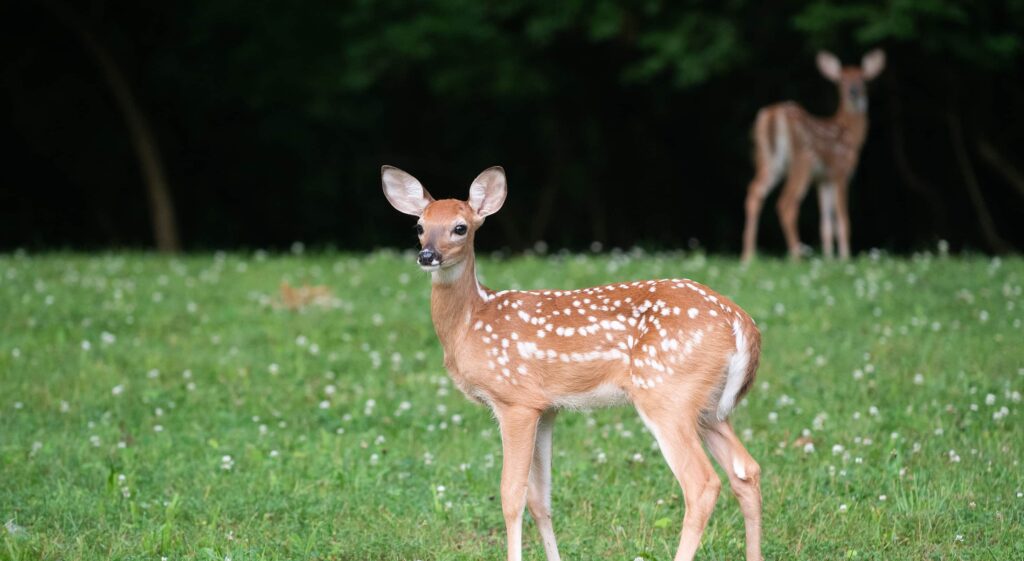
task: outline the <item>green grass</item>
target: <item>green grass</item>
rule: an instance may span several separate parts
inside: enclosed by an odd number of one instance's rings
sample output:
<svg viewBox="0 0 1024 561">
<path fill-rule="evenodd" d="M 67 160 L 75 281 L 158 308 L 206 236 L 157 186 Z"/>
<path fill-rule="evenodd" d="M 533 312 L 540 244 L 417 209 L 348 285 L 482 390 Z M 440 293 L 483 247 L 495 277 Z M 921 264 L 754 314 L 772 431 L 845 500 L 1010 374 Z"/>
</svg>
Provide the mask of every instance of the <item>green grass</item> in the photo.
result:
<svg viewBox="0 0 1024 561">
<path fill-rule="evenodd" d="M 504 558 L 504 530 L 497 495 L 501 458 L 497 429 L 488 411 L 465 400 L 447 379 L 428 313 L 429 282 L 407 255 L 385 252 L 368 255 L 203 255 L 169 259 L 141 254 L 0 256 L 0 523 L 0 559 L 250 559 L 431 560 Z M 754 388 L 732 418 L 763 470 L 765 555 L 769 559 L 970 559 L 999 561 L 1024 558 L 1024 487 L 1020 392 L 1024 390 L 1024 260 L 919 255 L 913 258 L 865 257 L 851 263 L 762 261 L 743 271 L 734 260 L 688 254 L 483 259 L 482 280 L 496 288 L 578 287 L 618 280 L 685 276 L 707 283 L 745 307 L 764 330 L 762 366 Z M 554 521 L 564 559 L 672 559 L 683 510 L 679 488 L 632 408 L 561 414 L 555 434 Z M 726 484 L 699 551 L 699 559 L 742 559 L 743 522 Z M 329 285 L 340 300 L 336 308 L 290 312 L 272 306 L 284 281 Z M 525 558 L 544 558 L 535 530 L 527 517 Z"/>
</svg>

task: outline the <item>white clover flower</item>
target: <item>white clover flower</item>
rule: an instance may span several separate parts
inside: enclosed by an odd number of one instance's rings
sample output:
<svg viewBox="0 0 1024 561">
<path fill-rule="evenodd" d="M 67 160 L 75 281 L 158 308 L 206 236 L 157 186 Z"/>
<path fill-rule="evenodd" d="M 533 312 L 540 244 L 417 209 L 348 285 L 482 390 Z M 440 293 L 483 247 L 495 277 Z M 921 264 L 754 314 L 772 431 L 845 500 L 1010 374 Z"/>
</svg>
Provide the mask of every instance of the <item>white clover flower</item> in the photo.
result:
<svg viewBox="0 0 1024 561">
<path fill-rule="evenodd" d="M 839 505 L 839 509 L 838 509 L 840 513 L 846 513 L 848 510 L 848 506 L 844 503 Z"/>
<path fill-rule="evenodd" d="M 996 396 L 992 393 L 988 393 L 986 396 L 985 400 L 985 404 L 989 406 L 991 406 L 995 404 L 996 400 Z"/>
<path fill-rule="evenodd" d="M 815 448 L 813 442 L 808 442 L 803 446 L 803 450 L 805 454 L 809 454 L 814 452 Z"/>
<path fill-rule="evenodd" d="M 638 452 L 639 453 L 634 453 L 632 457 L 632 461 L 636 463 L 642 463 L 644 462 L 644 458 L 642 454 Z"/>
<path fill-rule="evenodd" d="M 923 385 L 924 381 L 924 376 L 920 373 L 916 373 L 913 379 L 913 383 L 916 385 Z"/>
<path fill-rule="evenodd" d="M 115 396 L 119 396 L 123 394 L 125 388 L 123 384 L 121 384 L 114 386 L 111 390 L 111 394 Z"/>
</svg>

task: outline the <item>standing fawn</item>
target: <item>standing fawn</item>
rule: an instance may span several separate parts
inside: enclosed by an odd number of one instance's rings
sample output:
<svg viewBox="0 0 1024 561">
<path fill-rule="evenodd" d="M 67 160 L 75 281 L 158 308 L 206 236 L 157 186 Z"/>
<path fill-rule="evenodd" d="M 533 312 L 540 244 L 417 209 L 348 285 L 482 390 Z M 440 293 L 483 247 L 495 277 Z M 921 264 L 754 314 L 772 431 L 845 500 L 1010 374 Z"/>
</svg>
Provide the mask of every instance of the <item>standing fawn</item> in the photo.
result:
<svg viewBox="0 0 1024 561">
<path fill-rule="evenodd" d="M 757 115 L 753 131 L 756 173 L 748 188 L 745 206 L 746 214 L 742 259 L 747 262 L 754 256 L 759 216 L 765 199 L 785 173 L 787 180 L 777 203 L 777 210 L 791 258 L 799 259 L 801 250 L 797 224 L 800 205 L 812 180 L 817 183 L 820 213 L 820 230 L 825 258 L 833 257 L 833 236 L 837 233 L 840 258 L 847 259 L 850 255 L 849 241 L 850 231 L 847 201 L 849 179 L 855 170 L 867 130 L 867 96 L 866 83 L 879 75 L 885 67 L 885 52 L 876 49 L 864 56 L 860 67 L 842 67 L 839 59 L 830 53 L 822 51 L 817 54 L 817 66 L 823 76 L 837 85 L 840 103 L 837 112 L 830 118 L 815 118 L 794 102 L 784 102 L 762 108 Z"/>
<path fill-rule="evenodd" d="M 655 439 L 684 492 L 685 512 L 676 560 L 692 560 L 722 485 L 702 447 L 702 442 L 727 473 L 745 520 L 747 561 L 760 561 L 761 509 L 759 466 L 739 441 L 728 419 L 732 409 L 753 383 L 760 355 L 760 335 L 751 318 L 730 300 L 689 279 L 618 283 L 578 290 L 492 291 L 477 282 L 473 238 L 486 217 L 500 210 L 506 196 L 506 177 L 501 167 L 485 169 L 471 184 L 468 200 L 434 200 L 417 179 L 395 167 L 382 167 L 383 192 L 396 210 L 419 217 L 416 228 L 421 246 L 417 263 L 432 276 L 431 312 L 435 330 L 443 348 L 445 365 L 456 385 L 468 397 L 491 407 L 499 424 L 503 451 L 501 500 L 507 533 L 507 560 L 520 561 L 524 502 L 538 527 L 548 561 L 559 561 L 550 506 L 552 428 L 559 409 L 584 409 L 632 402 Z"/>
</svg>

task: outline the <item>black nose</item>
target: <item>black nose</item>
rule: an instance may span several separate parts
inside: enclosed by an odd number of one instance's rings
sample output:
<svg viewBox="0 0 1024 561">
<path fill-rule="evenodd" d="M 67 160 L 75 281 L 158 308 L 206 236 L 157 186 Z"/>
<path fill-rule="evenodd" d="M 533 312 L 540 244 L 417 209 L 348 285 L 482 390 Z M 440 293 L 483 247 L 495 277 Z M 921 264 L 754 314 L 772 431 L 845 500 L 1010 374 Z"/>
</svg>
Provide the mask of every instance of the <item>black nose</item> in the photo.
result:
<svg viewBox="0 0 1024 561">
<path fill-rule="evenodd" d="M 441 261 L 441 254 L 435 250 L 427 248 L 418 253 L 418 263 L 423 266 L 439 265 Z"/>
</svg>

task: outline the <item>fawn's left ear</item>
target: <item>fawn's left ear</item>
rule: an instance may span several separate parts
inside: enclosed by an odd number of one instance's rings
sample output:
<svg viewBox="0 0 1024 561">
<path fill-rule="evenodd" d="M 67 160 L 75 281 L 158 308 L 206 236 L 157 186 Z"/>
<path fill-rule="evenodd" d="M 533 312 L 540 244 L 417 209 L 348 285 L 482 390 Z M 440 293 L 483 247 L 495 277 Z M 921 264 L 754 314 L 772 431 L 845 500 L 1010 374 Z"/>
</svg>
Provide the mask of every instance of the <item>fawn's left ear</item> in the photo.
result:
<svg viewBox="0 0 1024 561">
<path fill-rule="evenodd" d="M 406 172 L 395 167 L 384 165 L 381 170 L 384 194 L 393 207 L 401 212 L 415 216 L 420 216 L 428 205 L 435 201 L 417 179 Z"/>
<path fill-rule="evenodd" d="M 863 72 L 864 79 L 870 81 L 877 77 L 885 68 L 886 59 L 884 51 L 880 49 L 874 49 L 865 55 L 862 59 L 861 67 Z"/>
<path fill-rule="evenodd" d="M 502 207 L 506 196 L 506 177 L 503 168 L 499 166 L 494 166 L 483 171 L 473 182 L 470 188 L 468 203 L 473 210 L 482 218 L 495 213 Z"/>
</svg>

